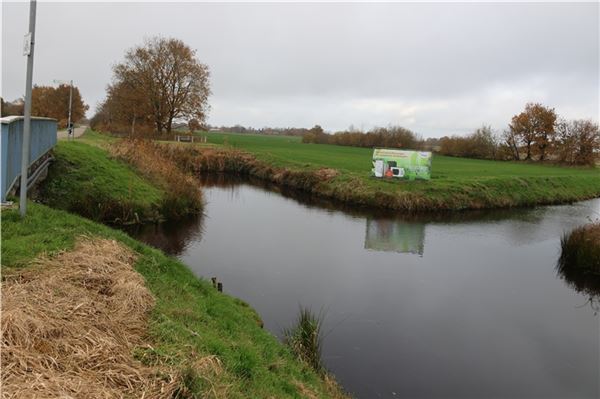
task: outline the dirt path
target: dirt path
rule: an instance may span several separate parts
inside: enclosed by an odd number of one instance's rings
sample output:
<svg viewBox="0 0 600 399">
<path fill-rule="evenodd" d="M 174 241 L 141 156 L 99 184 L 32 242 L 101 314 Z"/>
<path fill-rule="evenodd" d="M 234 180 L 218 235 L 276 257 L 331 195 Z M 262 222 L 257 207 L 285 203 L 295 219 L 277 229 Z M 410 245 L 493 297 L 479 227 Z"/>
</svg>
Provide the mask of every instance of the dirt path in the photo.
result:
<svg viewBox="0 0 600 399">
<path fill-rule="evenodd" d="M 88 127 L 86 126 L 79 126 L 81 127 L 76 127 L 74 130 L 74 137 L 76 138 L 81 136 L 85 131 Z M 59 140 L 66 140 L 68 137 L 67 130 L 60 130 L 62 131 L 58 131 L 57 136 Z"/>
</svg>

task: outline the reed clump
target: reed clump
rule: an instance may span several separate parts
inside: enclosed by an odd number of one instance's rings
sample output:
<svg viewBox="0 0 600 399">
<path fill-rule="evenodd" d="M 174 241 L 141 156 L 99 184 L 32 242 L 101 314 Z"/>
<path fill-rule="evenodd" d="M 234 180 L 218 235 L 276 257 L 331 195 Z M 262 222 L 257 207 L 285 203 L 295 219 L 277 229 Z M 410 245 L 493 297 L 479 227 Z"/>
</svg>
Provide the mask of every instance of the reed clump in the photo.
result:
<svg viewBox="0 0 600 399">
<path fill-rule="evenodd" d="M 160 364 L 146 366 L 133 357 L 134 348 L 147 344 L 142 340 L 147 334 L 149 312 L 154 307 L 154 298 L 144 284 L 144 279 L 132 268 L 137 256 L 133 252 L 115 241 L 106 239 L 88 239 L 79 242 L 74 250 L 62 253 L 52 258 L 37 258 L 29 268 L 10 272 L 4 276 L 2 284 L 1 344 L 2 380 L 3 397 L 10 398 L 37 397 L 65 397 L 110 398 L 133 397 L 156 398 L 172 397 L 180 388 L 179 377 L 170 367 Z"/>
<path fill-rule="evenodd" d="M 165 147 L 146 139 L 125 139 L 113 144 L 110 148 L 111 155 L 135 167 L 137 171 L 149 180 L 158 185 L 165 191 L 161 206 L 161 214 L 168 219 L 177 219 L 189 214 L 200 213 L 204 205 L 202 193 L 197 180 L 191 173 L 187 173 L 180 168 L 178 164 L 165 154 Z"/>
<path fill-rule="evenodd" d="M 300 306 L 297 318 L 295 322 L 291 327 L 284 329 L 283 333 L 284 337 L 284 342 L 298 359 L 316 372 L 322 379 L 326 388 L 327 392 L 332 398 L 341 399 L 348 399 L 349 397 L 342 389 L 332 374 L 328 372 L 322 361 L 322 354 L 324 335 L 323 331 L 324 319 L 324 312 L 315 313 L 309 308 Z M 319 395 L 298 381 L 294 382 L 302 396 L 308 398 L 317 398 Z"/>
<path fill-rule="evenodd" d="M 564 271 L 567 269 L 577 269 L 584 273 L 600 276 L 600 222 L 595 222 L 575 229 L 569 233 L 564 235 L 561 240 L 561 254 L 558 264 L 559 271 Z"/>
<path fill-rule="evenodd" d="M 284 330 L 284 341 L 296 356 L 303 361 L 320 374 L 325 374 L 325 369 L 322 363 L 322 357 L 323 335 L 322 329 L 324 318 L 322 312 L 318 314 L 313 313 L 310 308 L 300 307 L 296 321 L 294 325 Z"/>
</svg>

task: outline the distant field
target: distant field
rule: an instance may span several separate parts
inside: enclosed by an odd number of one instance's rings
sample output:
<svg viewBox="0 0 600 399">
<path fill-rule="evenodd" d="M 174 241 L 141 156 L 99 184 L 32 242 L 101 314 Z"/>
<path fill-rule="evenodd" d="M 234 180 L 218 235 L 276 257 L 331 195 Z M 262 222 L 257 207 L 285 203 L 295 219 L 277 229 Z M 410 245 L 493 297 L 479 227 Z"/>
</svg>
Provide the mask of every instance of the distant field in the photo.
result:
<svg viewBox="0 0 600 399">
<path fill-rule="evenodd" d="M 313 167 L 326 167 L 333 168 L 364 176 L 370 176 L 372 149 L 320 144 L 303 144 L 300 137 L 280 136 L 268 136 L 214 133 L 209 133 L 208 138 L 209 143 L 220 144 L 227 142 L 230 146 L 248 151 L 263 159 L 270 161 L 278 166 Z M 600 169 L 581 169 L 560 167 L 548 165 L 540 165 L 517 162 L 490 161 L 434 155 L 432 163 L 432 179 L 446 179 L 450 180 L 471 179 L 478 179 L 490 177 L 543 177 L 566 176 L 595 176 L 600 178 Z"/>
<path fill-rule="evenodd" d="M 251 135 L 220 133 L 208 133 L 209 146 L 226 149 L 238 149 L 254 155 L 259 163 L 250 165 L 240 160 L 228 163 L 227 171 L 235 173 L 246 173 L 281 184 L 299 188 L 323 196 L 358 205 L 407 211 L 476 209 L 566 203 L 600 196 L 600 169 L 564 167 L 518 162 L 503 162 L 450 157 L 435 155 L 432 161 L 432 180 L 415 182 L 377 179 L 370 177 L 372 149 L 330 145 L 303 144 L 300 137 Z M 322 168 L 331 168 L 340 172 L 334 178 L 319 179 L 320 173 L 312 173 Z M 232 155 L 226 151 L 221 156 Z"/>
</svg>

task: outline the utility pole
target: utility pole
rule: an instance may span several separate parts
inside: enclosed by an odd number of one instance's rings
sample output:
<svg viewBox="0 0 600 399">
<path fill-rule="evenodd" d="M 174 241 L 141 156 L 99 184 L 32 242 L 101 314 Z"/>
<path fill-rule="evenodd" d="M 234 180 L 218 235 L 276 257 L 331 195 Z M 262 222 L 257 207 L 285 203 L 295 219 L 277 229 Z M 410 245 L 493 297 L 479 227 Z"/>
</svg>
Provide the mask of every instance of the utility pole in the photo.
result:
<svg viewBox="0 0 600 399">
<path fill-rule="evenodd" d="M 23 132 L 22 143 L 21 177 L 20 190 L 20 212 L 22 218 L 26 215 L 27 198 L 28 175 L 30 148 L 31 124 L 32 90 L 33 64 L 34 56 L 36 8 L 36 0 L 30 0 L 29 33 L 25 36 L 24 49 L 24 53 L 27 57 L 26 86 L 25 95 Z"/>
</svg>

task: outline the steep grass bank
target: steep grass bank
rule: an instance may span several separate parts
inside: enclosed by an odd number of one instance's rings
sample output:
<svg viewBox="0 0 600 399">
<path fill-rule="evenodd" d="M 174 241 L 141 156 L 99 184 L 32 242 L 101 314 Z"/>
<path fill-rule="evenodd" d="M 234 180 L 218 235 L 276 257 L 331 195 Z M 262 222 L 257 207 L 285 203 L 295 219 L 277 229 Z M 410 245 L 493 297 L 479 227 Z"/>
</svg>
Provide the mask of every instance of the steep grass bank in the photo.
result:
<svg viewBox="0 0 600 399">
<path fill-rule="evenodd" d="M 360 148 L 325 146 L 330 152 L 313 152 L 297 146 L 320 147 L 315 145 L 297 143 L 290 138 L 289 142 L 280 137 L 268 138 L 260 137 L 260 144 L 272 139 L 280 146 L 271 152 L 268 147 L 249 145 L 254 154 L 229 146 L 210 148 L 201 146 L 163 144 L 165 153 L 185 171 L 191 173 L 220 172 L 252 176 L 278 184 L 306 191 L 313 194 L 342 201 L 354 205 L 403 211 L 407 212 L 499 208 L 566 203 L 600 196 L 600 171 L 596 169 L 575 169 L 475 160 L 468 160 L 443 157 L 434 159 L 434 174 L 431 181 L 401 182 L 376 180 L 369 176 L 371 154 Z"/>
<path fill-rule="evenodd" d="M 208 282 L 198 279 L 180 262 L 138 242 L 123 233 L 74 215 L 31 202 L 26 219 L 20 219 L 17 209 L 3 210 L 2 215 L 2 269 L 5 274 L 31 266 L 35 258 L 43 254 L 52 258 L 65 251 L 72 251 L 81 236 L 92 242 L 101 238 L 116 240 L 136 254 L 135 268 L 143 277 L 146 286 L 154 297 L 154 306 L 149 314 L 148 339 L 151 344 L 134 349 L 135 358 L 146 366 L 160 365 L 176 369 L 181 377 L 181 392 L 187 397 L 221 397 L 236 398 L 259 397 L 342 397 L 335 385 L 326 382 L 307 365 L 300 362 L 273 336 L 261 328 L 259 316 L 245 302 L 217 292 Z M 201 359 L 211 359 L 209 365 Z"/>
<path fill-rule="evenodd" d="M 115 151 L 111 154 L 108 149 L 121 147 L 121 143 L 113 144 L 109 137 L 89 131 L 76 141 L 60 141 L 54 149 L 55 161 L 50 167 L 48 177 L 41 185 L 38 197 L 40 201 L 52 207 L 69 211 L 97 221 L 119 224 L 133 223 L 161 219 L 176 219 L 191 213 L 199 213 L 203 206 L 201 191 L 194 179 L 180 171 L 173 165 L 169 168 L 159 154 L 145 154 L 141 145 L 137 158 L 138 162 L 125 163 L 121 152 Z"/>
</svg>

